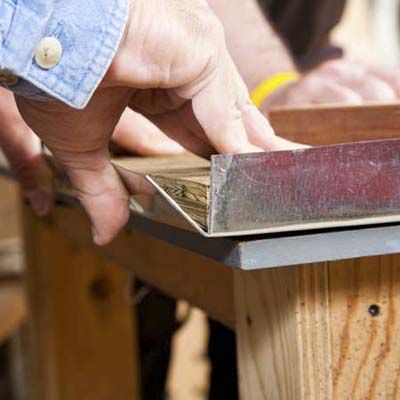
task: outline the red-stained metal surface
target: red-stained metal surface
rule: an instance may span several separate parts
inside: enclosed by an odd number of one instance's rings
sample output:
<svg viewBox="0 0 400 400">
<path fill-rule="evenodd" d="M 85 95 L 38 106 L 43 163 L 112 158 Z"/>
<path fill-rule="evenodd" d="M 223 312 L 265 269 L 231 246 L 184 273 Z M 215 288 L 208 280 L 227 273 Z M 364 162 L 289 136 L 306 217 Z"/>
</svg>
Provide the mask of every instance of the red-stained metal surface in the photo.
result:
<svg viewBox="0 0 400 400">
<path fill-rule="evenodd" d="M 299 150 L 214 157 L 212 171 L 212 201 L 211 228 L 212 232 L 235 231 L 259 229 L 282 225 L 300 224 L 311 222 L 336 221 L 396 214 L 400 214 L 400 138 L 380 141 L 362 142 Z"/>
</svg>

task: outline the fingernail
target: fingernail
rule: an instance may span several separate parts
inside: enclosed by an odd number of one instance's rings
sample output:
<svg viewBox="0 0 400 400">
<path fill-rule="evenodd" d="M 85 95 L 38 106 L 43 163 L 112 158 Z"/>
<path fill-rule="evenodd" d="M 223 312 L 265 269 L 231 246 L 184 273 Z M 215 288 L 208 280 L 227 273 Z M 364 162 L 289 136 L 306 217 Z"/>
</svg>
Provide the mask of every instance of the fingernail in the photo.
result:
<svg viewBox="0 0 400 400">
<path fill-rule="evenodd" d="M 27 194 L 27 197 L 30 203 L 32 208 L 36 214 L 40 217 L 43 217 L 47 215 L 51 211 L 52 205 L 52 199 L 50 195 L 46 192 L 41 190 L 38 190 Z"/>
</svg>

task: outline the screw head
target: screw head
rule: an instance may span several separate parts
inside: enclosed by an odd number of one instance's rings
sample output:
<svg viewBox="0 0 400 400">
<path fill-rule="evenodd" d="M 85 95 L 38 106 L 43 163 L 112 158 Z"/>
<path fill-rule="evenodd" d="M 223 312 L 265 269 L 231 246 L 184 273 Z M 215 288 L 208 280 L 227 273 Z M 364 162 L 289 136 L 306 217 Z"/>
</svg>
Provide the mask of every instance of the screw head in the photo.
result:
<svg viewBox="0 0 400 400">
<path fill-rule="evenodd" d="M 380 307 L 378 305 L 374 304 L 373 304 L 369 307 L 368 311 L 371 316 L 374 317 L 378 316 L 380 313 Z"/>
</svg>

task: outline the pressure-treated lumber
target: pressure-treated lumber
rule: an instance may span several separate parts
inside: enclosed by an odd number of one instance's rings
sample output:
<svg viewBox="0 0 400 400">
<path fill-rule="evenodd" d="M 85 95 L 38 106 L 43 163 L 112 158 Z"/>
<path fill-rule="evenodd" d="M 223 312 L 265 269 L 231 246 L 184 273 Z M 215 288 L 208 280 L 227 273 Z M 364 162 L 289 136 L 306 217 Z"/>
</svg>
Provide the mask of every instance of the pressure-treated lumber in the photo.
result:
<svg viewBox="0 0 400 400">
<path fill-rule="evenodd" d="M 395 138 L 400 136 L 400 104 L 390 105 L 337 106 L 312 106 L 293 108 L 283 108 L 270 110 L 269 117 L 272 125 L 279 135 L 296 142 L 312 145 L 325 145 L 349 142 Z"/>
<path fill-rule="evenodd" d="M 400 330 L 399 299 L 400 283 L 399 255 L 300 266 L 291 268 L 251 272 L 236 272 L 235 283 L 241 394 L 243 400 L 394 400 L 400 398 L 400 340 L 396 332 Z"/>
<path fill-rule="evenodd" d="M 186 213 L 205 230 L 207 230 L 207 221 L 209 209 L 210 164 L 208 161 L 192 155 L 183 155 L 185 156 L 167 157 L 136 158 L 114 159 L 114 164 L 128 171 L 145 175 L 149 175 L 182 209 Z"/>
<path fill-rule="evenodd" d="M 35 217 L 29 209 L 25 208 L 24 217 L 27 269 L 27 282 L 30 311 L 30 399 L 35 400 L 132 400 L 138 398 L 138 369 L 135 330 L 132 305 L 128 299 L 127 290 L 130 274 L 90 250 L 78 246 L 66 238 L 49 222 Z"/>
</svg>

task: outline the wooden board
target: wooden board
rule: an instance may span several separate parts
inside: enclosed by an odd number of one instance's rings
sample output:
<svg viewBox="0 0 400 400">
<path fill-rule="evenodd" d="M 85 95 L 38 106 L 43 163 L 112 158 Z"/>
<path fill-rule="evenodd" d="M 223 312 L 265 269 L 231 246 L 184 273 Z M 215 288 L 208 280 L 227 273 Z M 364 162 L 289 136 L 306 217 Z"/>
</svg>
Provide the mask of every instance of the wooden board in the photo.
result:
<svg viewBox="0 0 400 400">
<path fill-rule="evenodd" d="M 208 225 L 209 203 L 210 171 L 210 162 L 193 155 L 183 155 L 185 156 L 165 157 L 137 158 L 125 158 L 113 160 L 114 164 L 129 171 L 143 175 L 149 175 L 181 208 L 187 214 L 206 231 Z"/>
<path fill-rule="evenodd" d="M 131 400 L 139 398 L 138 367 L 138 351 L 136 346 L 134 313 L 132 305 L 127 297 L 127 289 L 131 276 L 127 271 L 102 258 L 94 252 L 76 245 L 61 234 L 48 221 L 37 219 L 29 209 L 25 207 L 24 218 L 27 268 L 26 272 L 30 313 L 29 335 L 30 339 L 30 399 L 35 400 L 108 400 L 112 399 Z"/>
<path fill-rule="evenodd" d="M 296 142 L 312 145 L 326 145 L 349 142 L 384 139 L 400 137 L 400 104 L 387 105 L 345 106 L 330 107 L 328 106 L 317 106 L 307 107 L 274 109 L 270 111 L 269 116 L 272 125 L 279 135 Z"/>
<path fill-rule="evenodd" d="M 53 228 L 77 245 L 97 253 L 132 272 L 135 276 L 175 298 L 183 299 L 207 312 L 211 317 L 229 326 L 234 328 L 235 319 L 233 295 L 233 269 L 184 249 L 179 248 L 157 239 L 134 231 L 124 231 L 109 245 L 101 248 L 94 246 L 91 236 L 90 222 L 82 210 L 58 206 L 54 212 L 51 221 Z"/>
<path fill-rule="evenodd" d="M 0 176 L 0 240 L 4 239 L 17 238 L 20 234 L 19 224 L 18 205 L 18 188 L 16 184 Z"/>
<path fill-rule="evenodd" d="M 235 278 L 238 342 L 242 399 L 273 400 L 394 400 L 400 398 L 400 340 L 396 333 L 400 329 L 399 300 L 400 280 L 399 255 L 308 265 L 291 268 L 250 272 L 237 272 Z"/>
</svg>

